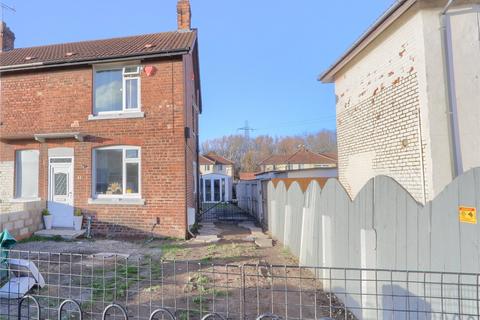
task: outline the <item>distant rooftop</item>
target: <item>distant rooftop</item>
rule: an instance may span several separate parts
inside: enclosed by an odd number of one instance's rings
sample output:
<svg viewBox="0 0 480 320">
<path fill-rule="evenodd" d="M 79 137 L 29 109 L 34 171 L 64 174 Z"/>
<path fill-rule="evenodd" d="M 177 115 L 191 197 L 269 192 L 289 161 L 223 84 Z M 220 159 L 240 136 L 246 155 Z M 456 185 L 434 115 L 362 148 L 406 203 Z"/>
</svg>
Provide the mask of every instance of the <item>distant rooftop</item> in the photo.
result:
<svg viewBox="0 0 480 320">
<path fill-rule="evenodd" d="M 291 164 L 324 164 L 329 165 L 337 163 L 337 155 L 333 153 L 324 153 L 326 154 L 316 153 L 311 151 L 303 147 L 298 149 L 299 150 L 292 154 L 286 155 L 272 155 L 261 162 L 260 165 L 268 165 Z"/>
<path fill-rule="evenodd" d="M 230 165 L 234 165 L 234 162 L 219 155 L 213 152 L 208 153 L 200 156 L 200 164 L 202 165 L 215 164 Z"/>
</svg>

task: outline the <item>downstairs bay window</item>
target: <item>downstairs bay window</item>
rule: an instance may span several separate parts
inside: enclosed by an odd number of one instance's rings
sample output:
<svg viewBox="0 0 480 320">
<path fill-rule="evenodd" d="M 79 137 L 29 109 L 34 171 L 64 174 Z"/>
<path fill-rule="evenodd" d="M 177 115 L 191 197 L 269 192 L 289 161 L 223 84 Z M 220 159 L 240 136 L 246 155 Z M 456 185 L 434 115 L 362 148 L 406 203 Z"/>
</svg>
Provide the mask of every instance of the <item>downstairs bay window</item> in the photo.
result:
<svg viewBox="0 0 480 320">
<path fill-rule="evenodd" d="M 94 149 L 93 154 L 93 172 L 92 176 L 93 186 L 93 194 L 94 198 L 140 198 L 141 192 L 140 188 L 141 184 L 140 178 L 141 176 L 141 150 L 139 147 L 125 146 L 114 146 Z"/>
</svg>

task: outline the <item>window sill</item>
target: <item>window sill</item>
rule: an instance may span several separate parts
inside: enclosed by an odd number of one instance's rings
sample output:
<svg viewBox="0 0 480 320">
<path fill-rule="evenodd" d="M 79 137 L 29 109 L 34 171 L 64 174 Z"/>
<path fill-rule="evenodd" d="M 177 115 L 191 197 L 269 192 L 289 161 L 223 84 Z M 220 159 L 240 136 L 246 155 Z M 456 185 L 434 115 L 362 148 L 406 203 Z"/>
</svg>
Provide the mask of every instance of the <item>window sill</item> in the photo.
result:
<svg viewBox="0 0 480 320">
<path fill-rule="evenodd" d="M 137 198 L 89 198 L 88 200 L 88 204 L 103 205 L 145 205 L 145 199 Z"/>
<path fill-rule="evenodd" d="M 122 119 L 143 118 L 145 117 L 144 112 L 123 112 L 107 114 L 100 114 L 94 115 L 92 114 L 88 116 L 88 120 L 90 121 L 99 120 L 103 120 Z"/>
<path fill-rule="evenodd" d="M 41 198 L 16 198 L 8 200 L 10 201 L 8 202 L 12 203 L 23 203 L 36 202 L 41 201 Z"/>
</svg>

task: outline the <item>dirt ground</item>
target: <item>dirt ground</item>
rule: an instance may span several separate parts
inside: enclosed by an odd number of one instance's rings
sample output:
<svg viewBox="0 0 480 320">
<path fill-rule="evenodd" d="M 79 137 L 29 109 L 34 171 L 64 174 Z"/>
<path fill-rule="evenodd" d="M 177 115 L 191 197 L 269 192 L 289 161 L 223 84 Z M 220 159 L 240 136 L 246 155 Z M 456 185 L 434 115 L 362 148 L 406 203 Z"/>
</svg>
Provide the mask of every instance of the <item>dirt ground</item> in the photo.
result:
<svg viewBox="0 0 480 320">
<path fill-rule="evenodd" d="M 298 267 L 298 262 L 288 251 L 275 242 L 273 248 L 258 248 L 252 240 L 250 231 L 235 224 L 215 224 L 221 231 L 218 243 L 200 243 L 192 240 L 162 239 L 121 240 L 103 239 L 69 241 L 56 241 L 34 238 L 19 243 L 14 250 L 44 253 L 28 254 L 29 259 L 35 262 L 47 283 L 46 287 L 32 293 L 41 300 L 40 304 L 48 306 L 40 318 L 47 319 L 54 315 L 62 300 L 68 298 L 78 301 L 84 313 L 83 319 L 101 319 L 101 313 L 106 306 L 114 301 L 127 308 L 130 319 L 148 319 L 154 308 L 165 307 L 178 319 L 200 319 L 208 313 L 216 312 L 226 319 L 238 319 L 242 313 L 246 319 L 255 319 L 259 314 L 274 313 L 285 319 L 318 319 L 323 316 L 331 316 L 337 319 L 354 319 L 348 311 L 346 317 L 344 307 L 335 296 L 324 292 L 322 282 L 308 269 Z M 14 306 L 9 309 L 1 305 L 1 315 L 10 312 L 8 318 L 17 311 Z M 73 311 L 67 319 L 78 318 Z M 25 253 L 18 253 L 19 257 L 25 258 Z"/>
<path fill-rule="evenodd" d="M 274 265 L 297 265 L 298 261 L 286 250 L 282 246 L 275 243 L 273 248 L 258 248 L 252 240 L 248 238 L 251 232 L 234 224 L 227 224 L 215 223 L 223 231 L 218 235 L 222 238 L 218 243 L 212 244 L 199 243 L 193 240 L 159 239 L 119 240 L 98 238 L 93 240 L 85 239 L 73 241 L 50 241 L 46 239 L 32 238 L 15 245 L 15 250 L 64 253 L 86 254 L 109 253 L 127 255 L 132 259 L 148 257 L 157 258 L 161 257 L 170 260 L 185 260 L 224 264 L 230 263 L 243 264 L 263 262 Z"/>
</svg>

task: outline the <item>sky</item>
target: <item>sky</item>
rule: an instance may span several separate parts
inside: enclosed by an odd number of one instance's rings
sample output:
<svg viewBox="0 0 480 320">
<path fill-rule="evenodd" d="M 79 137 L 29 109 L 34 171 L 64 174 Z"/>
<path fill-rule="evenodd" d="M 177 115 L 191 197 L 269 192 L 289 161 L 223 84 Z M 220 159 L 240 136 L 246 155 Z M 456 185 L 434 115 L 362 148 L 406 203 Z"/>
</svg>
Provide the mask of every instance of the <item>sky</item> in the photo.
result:
<svg viewBox="0 0 480 320">
<path fill-rule="evenodd" d="M 251 135 L 269 134 L 273 136 L 283 136 L 314 132 L 324 129 L 335 130 L 335 98 L 333 85 L 319 83 L 316 78 L 333 63 L 392 4 L 395 0 L 373 0 L 369 1 L 347 0 L 191 0 L 192 10 L 192 26 L 199 31 L 200 68 L 202 87 L 203 109 L 200 122 L 200 141 L 243 132 L 239 128 L 244 127 L 247 120 L 252 130 Z M 16 47 L 24 47 L 176 30 L 176 0 L 138 0 L 133 2 L 124 0 L 0 0 L 8 5 L 15 7 L 16 13 L 5 12 L 5 20 L 16 35 Z"/>
</svg>

